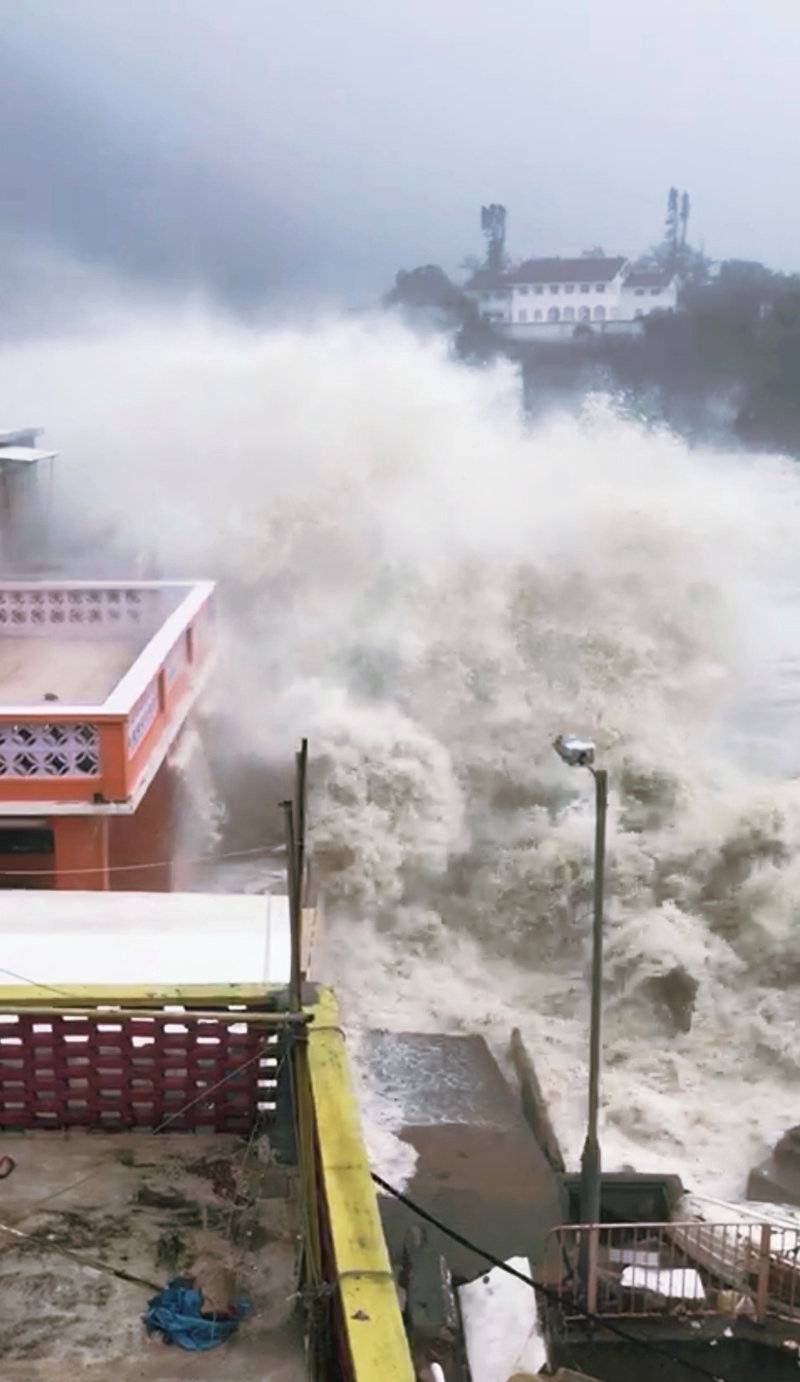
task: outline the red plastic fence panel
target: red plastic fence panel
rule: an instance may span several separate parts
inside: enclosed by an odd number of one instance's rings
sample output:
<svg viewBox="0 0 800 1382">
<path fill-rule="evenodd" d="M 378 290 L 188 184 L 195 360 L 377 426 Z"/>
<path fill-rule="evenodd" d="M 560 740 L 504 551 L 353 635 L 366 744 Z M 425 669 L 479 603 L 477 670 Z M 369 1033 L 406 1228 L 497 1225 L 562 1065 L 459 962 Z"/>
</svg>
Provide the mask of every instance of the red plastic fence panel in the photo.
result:
<svg viewBox="0 0 800 1382">
<path fill-rule="evenodd" d="M 74 1126 L 128 1129 L 139 1127 L 169 1131 L 249 1132 L 256 1116 L 260 1081 L 273 1053 L 263 1028 L 250 1026 L 238 1016 L 181 1023 L 181 1013 L 165 1013 L 162 1017 L 119 1020 L 110 1012 L 97 1019 L 62 1016 L 20 1016 L 0 1022 L 0 1129 L 64 1128 Z"/>
</svg>

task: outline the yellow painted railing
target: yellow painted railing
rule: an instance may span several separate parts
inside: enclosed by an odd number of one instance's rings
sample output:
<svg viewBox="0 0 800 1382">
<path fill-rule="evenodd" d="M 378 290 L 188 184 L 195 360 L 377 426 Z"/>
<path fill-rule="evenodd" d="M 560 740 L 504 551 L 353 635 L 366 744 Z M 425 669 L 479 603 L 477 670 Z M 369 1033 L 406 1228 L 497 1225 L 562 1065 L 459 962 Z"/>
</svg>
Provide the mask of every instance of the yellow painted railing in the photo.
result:
<svg viewBox="0 0 800 1382">
<path fill-rule="evenodd" d="M 313 1010 L 313 1020 L 308 1029 L 307 1058 L 328 1231 L 331 1243 L 347 1346 L 354 1382 L 412 1382 L 415 1376 L 378 1209 L 349 1070 L 337 1003 L 331 991 L 323 989 Z"/>
<path fill-rule="evenodd" d="M 40 1006 L 44 1003 L 64 1009 L 82 1005 L 137 1007 L 186 1004 L 192 1006 L 227 1007 L 239 1005 L 243 1007 L 263 1003 L 265 998 L 277 996 L 285 986 L 257 984 L 141 984 L 88 985 L 68 983 L 64 984 L 41 984 L 30 982 L 0 985 L 0 1004 L 7 1012 Z"/>
</svg>

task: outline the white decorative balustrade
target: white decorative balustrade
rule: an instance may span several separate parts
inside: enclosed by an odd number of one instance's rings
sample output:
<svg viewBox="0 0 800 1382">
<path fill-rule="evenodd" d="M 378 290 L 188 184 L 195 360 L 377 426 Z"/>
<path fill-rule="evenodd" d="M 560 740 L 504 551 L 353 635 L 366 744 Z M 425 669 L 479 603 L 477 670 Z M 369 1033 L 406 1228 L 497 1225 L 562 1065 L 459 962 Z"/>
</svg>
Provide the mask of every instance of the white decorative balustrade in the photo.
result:
<svg viewBox="0 0 800 1382">
<path fill-rule="evenodd" d="M 77 585 L 44 585 L 27 583 L 4 583 L 0 588 L 0 635 L 7 634 L 17 637 L 34 636 L 88 636 L 93 638 L 149 636 L 178 601 L 174 594 L 169 606 L 165 603 L 170 587 L 96 585 L 90 582 Z"/>
<path fill-rule="evenodd" d="M 79 723 L 53 723 L 34 721 L 25 723 L 0 724 L 0 779 L 47 779 L 71 777 L 97 778 L 100 771 L 99 741 L 97 726 L 89 722 Z"/>
</svg>

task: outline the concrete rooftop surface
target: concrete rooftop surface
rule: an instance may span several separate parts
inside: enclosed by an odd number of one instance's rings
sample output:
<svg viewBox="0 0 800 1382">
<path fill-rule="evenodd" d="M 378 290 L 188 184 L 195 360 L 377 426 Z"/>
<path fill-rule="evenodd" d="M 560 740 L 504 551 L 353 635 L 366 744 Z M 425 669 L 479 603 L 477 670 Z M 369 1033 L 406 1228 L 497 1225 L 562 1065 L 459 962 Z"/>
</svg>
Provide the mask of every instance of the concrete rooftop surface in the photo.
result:
<svg viewBox="0 0 800 1382">
<path fill-rule="evenodd" d="M 141 639 L 131 638 L 112 639 L 67 638 L 50 635 L 46 638 L 0 636 L 0 705 L 45 705 L 49 696 L 55 696 L 54 711 L 61 705 L 101 706 L 136 659 L 141 647 Z"/>
<path fill-rule="evenodd" d="M 301 1382 L 305 1377 L 302 1337 L 296 1308 L 298 1206 L 288 1174 L 269 1167 L 268 1142 L 217 1134 L 101 1133 L 73 1130 L 0 1135 L 0 1154 L 14 1157 L 15 1169 L 0 1185 L 0 1224 L 16 1226 L 27 1237 L 20 1239 L 0 1230 L 0 1291 L 4 1306 L 0 1323 L 0 1374 L 5 1382 L 58 1382 L 78 1375 L 89 1382 L 180 1382 L 193 1378 L 201 1382 Z M 193 1275 L 212 1292 L 222 1270 L 237 1295 L 248 1299 L 254 1309 L 230 1341 L 207 1353 L 194 1354 L 147 1335 L 142 1319 L 152 1292 L 149 1287 L 124 1281 L 104 1270 L 78 1263 L 61 1249 L 96 1259 L 159 1287 L 174 1275 Z"/>
</svg>

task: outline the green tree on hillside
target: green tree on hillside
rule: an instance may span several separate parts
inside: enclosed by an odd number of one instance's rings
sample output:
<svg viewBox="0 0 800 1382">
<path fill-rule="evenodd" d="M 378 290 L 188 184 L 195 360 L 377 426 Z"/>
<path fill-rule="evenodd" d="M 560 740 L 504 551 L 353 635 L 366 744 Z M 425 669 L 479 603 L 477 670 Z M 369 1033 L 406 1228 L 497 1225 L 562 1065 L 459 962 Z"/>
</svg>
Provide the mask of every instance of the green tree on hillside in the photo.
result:
<svg viewBox="0 0 800 1382">
<path fill-rule="evenodd" d="M 412 317 L 451 332 L 453 336 L 454 348 L 459 357 L 479 363 L 492 358 L 502 350 L 502 344 L 490 327 L 481 317 L 475 305 L 439 266 L 428 264 L 409 271 L 402 270 L 397 273 L 394 286 L 383 298 L 383 307 L 399 309 Z"/>
</svg>

